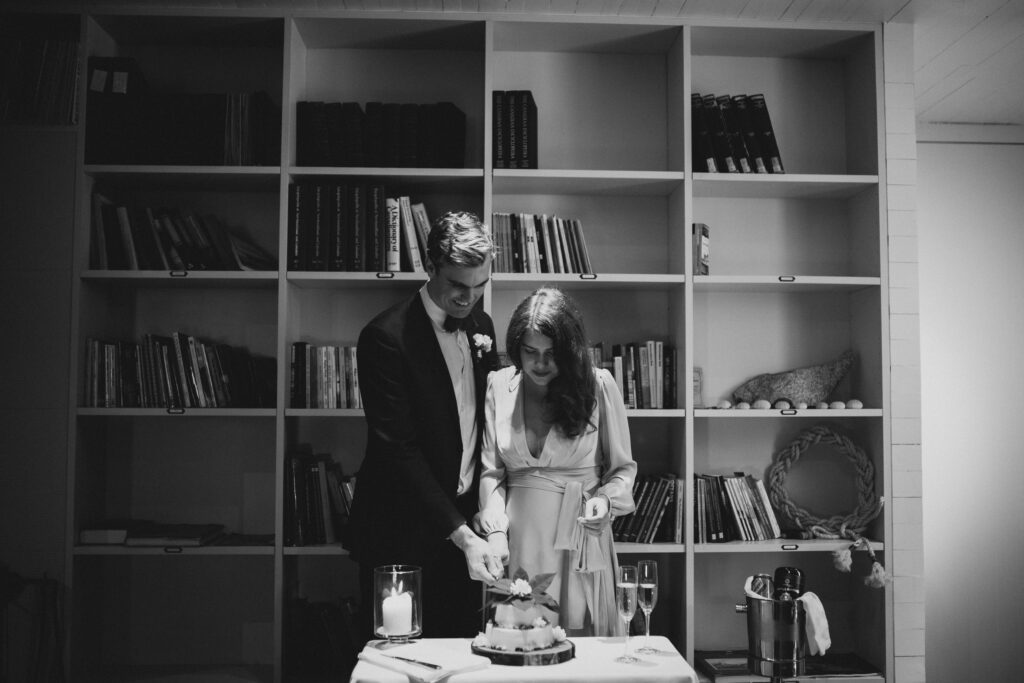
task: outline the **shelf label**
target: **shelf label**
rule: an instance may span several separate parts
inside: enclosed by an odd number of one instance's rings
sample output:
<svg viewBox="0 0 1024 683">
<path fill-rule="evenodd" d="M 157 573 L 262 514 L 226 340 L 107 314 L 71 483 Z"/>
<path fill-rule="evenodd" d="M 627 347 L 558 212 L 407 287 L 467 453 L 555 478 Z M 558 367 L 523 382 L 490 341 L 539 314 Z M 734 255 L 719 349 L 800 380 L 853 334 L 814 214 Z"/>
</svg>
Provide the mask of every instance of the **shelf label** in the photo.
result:
<svg viewBox="0 0 1024 683">
<path fill-rule="evenodd" d="M 598 275 L 594 273 L 581 273 L 579 276 L 581 280 L 598 280 Z"/>
<path fill-rule="evenodd" d="M 375 276 L 379 279 L 393 279 L 395 274 L 396 273 L 390 272 L 377 272 Z"/>
<path fill-rule="evenodd" d="M 788 275 L 778 276 L 778 281 L 786 283 L 791 283 L 796 282 L 796 276 Z"/>
<path fill-rule="evenodd" d="M 188 270 L 173 270 L 169 272 L 169 277 L 188 277 Z"/>
</svg>

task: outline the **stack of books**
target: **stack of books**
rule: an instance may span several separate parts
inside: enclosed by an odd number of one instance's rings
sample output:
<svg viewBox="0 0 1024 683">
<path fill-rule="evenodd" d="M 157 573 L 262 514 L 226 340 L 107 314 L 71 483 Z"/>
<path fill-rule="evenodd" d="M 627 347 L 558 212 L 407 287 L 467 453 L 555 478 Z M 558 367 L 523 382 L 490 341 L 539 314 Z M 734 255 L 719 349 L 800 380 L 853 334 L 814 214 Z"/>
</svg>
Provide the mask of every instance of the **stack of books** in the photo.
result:
<svg viewBox="0 0 1024 683">
<path fill-rule="evenodd" d="M 290 405 L 294 408 L 339 409 L 358 409 L 362 407 L 358 378 L 356 346 L 317 345 L 304 341 L 298 341 L 291 344 L 290 392 Z"/>
<path fill-rule="evenodd" d="M 670 473 L 656 475 L 638 475 L 634 481 L 633 497 L 636 508 L 634 512 L 614 519 L 612 526 L 614 541 L 619 542 L 650 543 L 657 542 L 682 543 L 685 502 L 683 480 Z"/>
<path fill-rule="evenodd" d="M 494 168 L 521 169 L 538 169 L 538 136 L 537 107 L 532 92 L 528 90 L 514 90 L 510 91 L 494 90 L 492 94 L 492 144 Z"/>
</svg>

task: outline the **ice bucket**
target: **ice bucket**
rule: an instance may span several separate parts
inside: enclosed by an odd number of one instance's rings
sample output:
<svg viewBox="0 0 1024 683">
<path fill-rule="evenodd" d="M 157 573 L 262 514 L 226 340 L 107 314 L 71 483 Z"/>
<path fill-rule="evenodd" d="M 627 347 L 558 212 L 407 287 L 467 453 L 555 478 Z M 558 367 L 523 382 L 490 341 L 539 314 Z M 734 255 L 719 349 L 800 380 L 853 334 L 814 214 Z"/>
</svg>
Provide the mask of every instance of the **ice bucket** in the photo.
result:
<svg viewBox="0 0 1024 683">
<path fill-rule="evenodd" d="M 805 626 L 806 614 L 803 602 L 796 600 L 759 599 L 747 595 L 745 605 L 736 604 L 736 611 L 746 613 L 748 641 L 748 669 L 751 673 L 776 679 L 804 675 L 807 649 Z"/>
</svg>

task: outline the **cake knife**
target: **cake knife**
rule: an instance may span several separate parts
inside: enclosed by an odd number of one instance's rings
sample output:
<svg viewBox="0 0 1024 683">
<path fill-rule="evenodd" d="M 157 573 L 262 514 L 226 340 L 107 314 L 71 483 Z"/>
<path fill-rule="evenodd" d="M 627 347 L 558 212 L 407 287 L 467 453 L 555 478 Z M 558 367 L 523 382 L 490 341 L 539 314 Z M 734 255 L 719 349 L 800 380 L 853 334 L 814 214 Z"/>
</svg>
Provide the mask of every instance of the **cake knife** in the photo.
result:
<svg viewBox="0 0 1024 683">
<path fill-rule="evenodd" d="M 410 663 L 422 666 L 435 670 L 439 670 L 443 668 L 442 666 L 437 664 L 392 654 L 387 654 L 381 653 L 383 656 L 396 659 Z"/>
</svg>

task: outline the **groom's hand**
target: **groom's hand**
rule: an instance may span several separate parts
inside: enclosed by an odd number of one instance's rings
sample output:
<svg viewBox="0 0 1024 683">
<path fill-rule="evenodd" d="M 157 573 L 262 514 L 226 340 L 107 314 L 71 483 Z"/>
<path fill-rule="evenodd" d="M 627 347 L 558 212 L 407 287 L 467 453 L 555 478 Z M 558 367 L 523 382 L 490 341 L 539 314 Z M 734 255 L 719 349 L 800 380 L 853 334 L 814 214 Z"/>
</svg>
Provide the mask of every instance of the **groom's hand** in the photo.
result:
<svg viewBox="0 0 1024 683">
<path fill-rule="evenodd" d="M 463 524 L 450 535 L 449 539 L 459 547 L 464 553 L 470 578 L 490 584 L 496 581 L 501 577 L 503 570 L 501 562 L 494 556 L 488 543 L 475 534 L 467 525 Z"/>
</svg>

